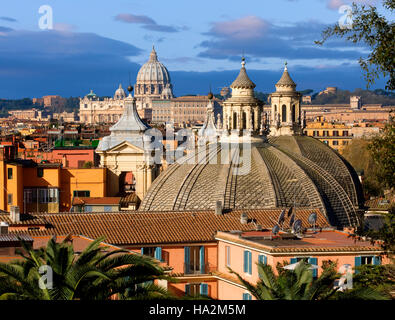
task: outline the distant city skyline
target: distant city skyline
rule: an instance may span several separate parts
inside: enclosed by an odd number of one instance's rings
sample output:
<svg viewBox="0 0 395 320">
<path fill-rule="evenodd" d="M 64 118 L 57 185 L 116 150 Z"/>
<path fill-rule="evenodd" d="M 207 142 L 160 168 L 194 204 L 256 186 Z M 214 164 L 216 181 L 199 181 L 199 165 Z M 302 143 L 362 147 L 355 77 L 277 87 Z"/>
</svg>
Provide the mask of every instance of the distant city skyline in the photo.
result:
<svg viewBox="0 0 395 320">
<path fill-rule="evenodd" d="M 244 53 L 247 59 L 247 70 L 257 87 L 257 91 L 270 92 L 274 90 L 274 84 L 281 75 L 284 62 L 288 61 L 289 71 L 298 85 L 297 90 L 311 89 L 318 91 L 330 85 L 349 90 L 366 87 L 358 62 L 359 57 L 367 56 L 367 47 L 355 46 L 335 38 L 322 47 L 314 44 L 326 26 L 337 22 L 345 14 L 339 13 L 339 7 L 350 4 L 351 0 L 281 0 L 276 2 L 251 0 L 242 3 L 234 1 L 205 1 L 194 2 L 175 0 L 169 2 L 116 0 L 109 2 L 87 1 L 52 1 L 22 0 L 17 2 L 6 1 L 1 4 L 0 29 L 0 98 L 12 98 L 35 97 L 52 94 L 66 96 L 83 96 L 93 89 L 99 96 L 112 95 L 120 82 L 125 86 L 129 83 L 129 72 L 134 85 L 139 67 L 147 60 L 153 44 L 157 50 L 159 59 L 170 71 L 175 95 L 206 93 L 211 85 L 214 92 L 219 92 L 221 87 L 229 85 L 240 69 L 240 58 Z M 39 13 L 39 7 L 49 4 L 53 13 L 53 30 L 41 30 L 38 23 L 45 13 Z M 380 0 L 360 0 L 355 2 L 375 5 L 381 8 Z M 386 79 L 379 79 L 372 88 L 384 88 Z"/>
</svg>

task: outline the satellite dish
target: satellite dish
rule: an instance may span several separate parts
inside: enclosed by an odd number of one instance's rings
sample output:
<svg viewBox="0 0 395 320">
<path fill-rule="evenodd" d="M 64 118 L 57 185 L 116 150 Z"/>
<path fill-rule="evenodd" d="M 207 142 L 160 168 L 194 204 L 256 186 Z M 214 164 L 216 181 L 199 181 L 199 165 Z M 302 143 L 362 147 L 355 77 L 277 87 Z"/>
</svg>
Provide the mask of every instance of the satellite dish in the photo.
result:
<svg viewBox="0 0 395 320">
<path fill-rule="evenodd" d="M 317 218 L 317 214 L 318 213 L 314 212 L 310 214 L 308 218 L 308 222 L 313 226 L 313 230 L 315 233 L 315 229 Z"/>
<path fill-rule="evenodd" d="M 277 224 L 278 222 L 279 226 L 280 224 L 281 226 L 284 221 L 285 219 L 285 214 L 286 210 L 284 209 L 283 209 L 279 216 Z"/>
<path fill-rule="evenodd" d="M 295 220 L 295 216 L 293 213 L 290 219 L 289 226 L 292 228 L 293 225 Z"/>
<path fill-rule="evenodd" d="M 276 225 L 272 228 L 272 232 L 275 236 L 276 235 L 279 233 L 280 229 L 281 228 L 277 225 Z"/>
<path fill-rule="evenodd" d="M 300 233 L 302 229 L 302 221 L 299 219 L 295 221 L 292 227 L 293 232 L 296 233 Z"/>
</svg>

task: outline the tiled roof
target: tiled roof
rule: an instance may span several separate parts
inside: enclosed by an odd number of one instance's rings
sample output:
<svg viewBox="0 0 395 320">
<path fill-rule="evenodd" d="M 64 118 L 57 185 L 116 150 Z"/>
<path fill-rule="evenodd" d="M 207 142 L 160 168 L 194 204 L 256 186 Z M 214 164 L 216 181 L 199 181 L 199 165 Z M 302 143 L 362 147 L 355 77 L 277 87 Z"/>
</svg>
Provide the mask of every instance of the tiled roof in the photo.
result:
<svg viewBox="0 0 395 320">
<path fill-rule="evenodd" d="M 371 210 L 388 210 L 391 204 L 391 202 L 389 199 L 375 198 L 373 199 L 368 200 L 365 202 L 365 206 L 369 208 Z"/>
<path fill-rule="evenodd" d="M 105 236 L 105 242 L 117 245 L 163 244 L 170 243 L 205 242 L 215 241 L 214 236 L 217 231 L 244 230 L 254 230 L 256 226 L 251 220 L 246 224 L 241 224 L 240 217 L 242 212 L 247 213 L 249 219 L 253 219 L 264 228 L 272 230 L 282 209 L 264 209 L 236 210 L 220 215 L 215 215 L 214 210 L 175 212 L 143 212 L 91 213 L 87 214 L 79 213 L 37 214 L 38 218 L 44 220 L 53 227 L 40 231 L 28 231 L 33 236 L 57 234 L 56 235 L 76 234 L 94 238 Z M 302 220 L 303 227 L 309 227 L 307 220 L 310 213 L 318 210 L 308 209 L 300 209 L 296 210 L 297 218 Z M 329 227 L 328 223 L 322 214 L 318 213 L 317 225 L 321 227 Z M 285 217 L 285 225 L 288 225 L 289 218 Z"/>
<path fill-rule="evenodd" d="M 240 71 L 239 75 L 238 76 L 231 85 L 230 87 L 233 88 L 255 88 L 256 86 L 247 75 L 245 67 L 243 66 Z"/>
<path fill-rule="evenodd" d="M 368 241 L 356 241 L 350 237 L 346 233 L 334 230 L 325 230 L 327 231 L 318 232 L 314 234 L 311 232 L 306 233 L 302 239 L 283 239 L 279 238 L 267 239 L 263 237 L 259 238 L 254 234 L 254 238 L 249 238 L 245 233 L 240 236 L 228 233 L 219 233 L 216 238 L 231 241 L 240 244 L 267 251 L 271 253 L 275 253 L 279 254 L 284 253 L 294 253 L 315 252 L 319 253 L 326 252 L 330 252 L 334 253 L 339 252 L 349 252 L 372 251 L 381 251 L 381 248 L 377 245 L 373 245 Z"/>
<path fill-rule="evenodd" d="M 73 201 L 73 205 L 117 205 L 121 202 L 121 197 L 75 197 Z"/>
<path fill-rule="evenodd" d="M 290 76 L 287 70 L 284 70 L 283 74 L 279 81 L 278 81 L 276 85 L 282 85 L 296 87 L 296 85 L 295 83 Z"/>
<path fill-rule="evenodd" d="M 0 234 L 0 242 L 16 242 L 20 241 L 20 239 L 24 241 L 33 241 L 33 240 L 30 235 L 24 234 L 17 235 L 15 234 L 10 233 L 8 234 Z"/>
</svg>

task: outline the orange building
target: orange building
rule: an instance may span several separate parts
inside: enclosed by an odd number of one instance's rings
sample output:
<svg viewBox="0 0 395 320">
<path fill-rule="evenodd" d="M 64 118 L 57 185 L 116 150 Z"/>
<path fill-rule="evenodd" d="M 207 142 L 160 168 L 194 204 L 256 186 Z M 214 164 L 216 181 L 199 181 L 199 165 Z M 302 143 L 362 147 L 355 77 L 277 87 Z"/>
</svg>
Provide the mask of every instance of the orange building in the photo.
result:
<svg viewBox="0 0 395 320">
<path fill-rule="evenodd" d="M 351 141 L 353 137 L 352 134 L 352 126 L 341 123 L 332 123 L 324 121 L 322 116 L 317 117 L 316 121 L 307 123 L 304 129 L 304 133 L 308 136 L 313 137 L 323 142 L 335 150 L 341 153 L 341 152 Z"/>
<path fill-rule="evenodd" d="M 138 253 L 153 257 L 160 261 L 178 281 L 167 283 L 167 289 L 179 296 L 190 294 L 205 294 L 212 298 L 222 300 L 226 299 L 239 300 L 248 298 L 246 290 L 228 270 L 228 266 L 253 283 L 258 279 L 256 263 L 260 260 L 274 266 L 279 262 L 287 261 L 292 263 L 306 256 L 311 263 L 319 267 L 317 275 L 321 273 L 321 265 L 324 260 L 338 261 L 338 266 L 349 264 L 353 267 L 359 264 L 374 263 L 388 263 L 387 259 L 377 259 L 381 252 L 380 247 L 371 245 L 368 241 L 352 241 L 345 232 L 337 231 L 330 227 L 325 217 L 318 209 L 295 209 L 295 213 L 302 223 L 303 229 L 308 229 L 300 239 L 291 234 L 284 233 L 273 237 L 271 230 L 282 209 L 256 209 L 254 210 L 235 210 L 219 215 L 213 210 L 176 212 L 122 212 L 39 214 L 29 215 L 20 221 L 14 222 L 8 214 L 0 214 L 0 222 L 8 223 L 10 234 L 28 234 L 34 238 L 53 235 L 83 235 L 92 239 L 105 236 L 105 242 Z M 317 214 L 316 224 L 318 232 L 313 235 L 307 218 L 313 211 Z M 249 219 L 243 222 L 240 216 L 246 212 Z M 285 217 L 283 225 L 289 225 L 291 217 Z M 245 273 L 245 256 L 248 260 L 248 267 Z"/>
<path fill-rule="evenodd" d="M 73 197 L 105 197 L 107 194 L 107 187 L 106 183 L 107 173 L 107 168 L 93 168 L 89 169 L 71 168 L 63 168 L 61 164 L 42 163 L 38 164 L 30 160 L 13 159 L 11 151 L 7 150 L 13 147 L 3 146 L 0 150 L 0 182 L 3 188 L 0 192 L 0 209 L 9 212 L 12 206 L 18 206 L 21 213 L 36 212 L 50 212 L 69 211 L 71 207 Z"/>
</svg>

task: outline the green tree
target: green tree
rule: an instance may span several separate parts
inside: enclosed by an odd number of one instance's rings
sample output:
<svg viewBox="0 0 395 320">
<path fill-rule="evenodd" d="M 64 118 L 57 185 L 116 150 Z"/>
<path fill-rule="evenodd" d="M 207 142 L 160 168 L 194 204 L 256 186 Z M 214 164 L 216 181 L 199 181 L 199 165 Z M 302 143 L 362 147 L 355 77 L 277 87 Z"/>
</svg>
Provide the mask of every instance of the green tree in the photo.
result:
<svg viewBox="0 0 395 320">
<path fill-rule="evenodd" d="M 239 280 L 254 297 L 258 300 L 317 300 L 340 299 L 346 299 L 352 296 L 355 299 L 386 299 L 386 297 L 371 288 L 366 287 L 362 289 L 355 290 L 348 290 L 343 293 L 338 291 L 339 288 L 334 288 L 334 281 L 340 277 L 336 270 L 337 263 L 331 262 L 323 263 L 323 273 L 315 280 L 310 269 L 311 265 L 304 260 L 301 260 L 294 270 L 284 270 L 283 267 L 286 263 L 277 265 L 278 275 L 274 274 L 272 267 L 261 263 L 258 264 L 258 270 L 260 279 L 255 285 L 244 279 L 237 273 L 230 269 L 230 272 L 235 274 Z"/>
<path fill-rule="evenodd" d="M 321 45 L 333 36 L 337 36 L 343 38 L 355 44 L 361 43 L 369 47 L 371 51 L 367 58 L 360 58 L 359 63 L 364 72 L 368 87 L 374 83 L 376 79 L 383 75 L 384 77 L 389 76 L 385 89 L 391 90 L 395 89 L 395 31 L 395 25 L 393 21 L 387 20 L 384 16 L 379 13 L 377 8 L 372 6 L 358 5 L 353 2 L 352 9 L 352 27 L 350 28 L 340 26 L 339 24 L 329 27 L 322 32 L 322 41 L 315 41 L 315 43 Z M 392 14 L 395 7 L 395 0 L 383 0 L 384 7 Z"/>
<path fill-rule="evenodd" d="M 395 187 L 395 129 L 394 124 L 393 117 L 391 117 L 389 123 L 385 127 L 383 134 L 374 138 L 368 148 L 371 153 L 374 160 L 378 168 L 377 173 L 378 177 L 382 182 L 385 187 L 392 189 Z"/>
<path fill-rule="evenodd" d="M 384 191 L 384 187 L 382 182 L 377 173 L 378 167 L 373 158 L 371 153 L 368 148 L 371 142 L 369 139 L 363 138 L 354 138 L 349 145 L 348 145 L 343 149 L 342 156 L 354 167 L 356 171 L 363 173 L 363 178 L 362 182 L 364 193 L 366 197 L 383 195 Z"/>
<path fill-rule="evenodd" d="M 388 264 L 386 265 L 362 265 L 355 268 L 359 272 L 353 276 L 353 288 L 358 290 L 368 286 L 373 289 L 390 298 L 391 298 L 391 292 L 395 292 L 395 268 L 394 264 Z"/>
<path fill-rule="evenodd" d="M 20 253 L 23 259 L 7 263 L 0 263 L 0 299 L 29 300 L 71 300 L 75 299 L 88 300 L 106 300 L 117 294 L 122 298 L 146 298 L 166 298 L 171 296 L 162 288 L 150 283 L 156 279 L 167 278 L 163 270 L 156 261 L 148 257 L 127 253 L 123 250 L 119 250 L 107 252 L 105 247 L 101 246 L 102 238 L 95 240 L 79 255 L 75 253 L 69 237 L 58 244 L 54 236 L 45 248 L 35 249 L 23 242 L 24 252 Z M 40 272 L 43 266 L 48 266 L 52 269 L 53 278 L 52 287 L 47 286 L 40 288 L 39 282 L 42 276 Z"/>
</svg>

